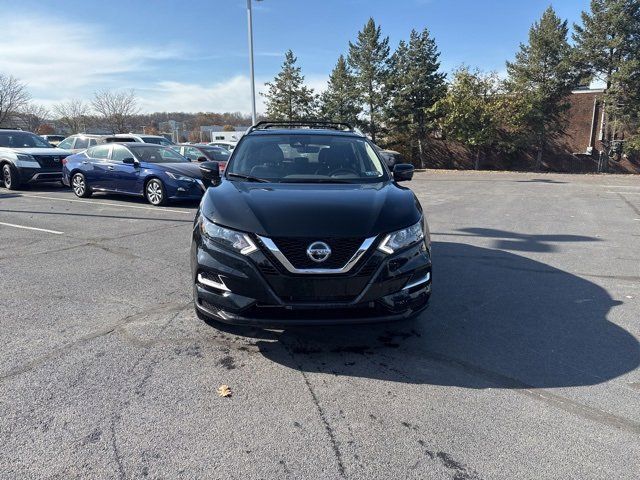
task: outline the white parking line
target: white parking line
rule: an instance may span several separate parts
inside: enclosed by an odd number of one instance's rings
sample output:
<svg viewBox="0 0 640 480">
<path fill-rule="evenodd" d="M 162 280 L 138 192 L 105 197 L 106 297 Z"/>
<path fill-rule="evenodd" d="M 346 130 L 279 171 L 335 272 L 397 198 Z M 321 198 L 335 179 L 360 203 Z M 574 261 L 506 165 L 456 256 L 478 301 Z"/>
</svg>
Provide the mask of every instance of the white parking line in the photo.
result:
<svg viewBox="0 0 640 480">
<path fill-rule="evenodd" d="M 0 225 L 17 228 L 22 229 L 37 231 L 54 234 L 61 235 L 65 234 L 64 233 L 58 231 L 33 227 L 31 227 L 19 225 L 8 223 L 0 222 Z"/>
<path fill-rule="evenodd" d="M 193 213 L 188 211 L 170 209 L 163 207 L 153 207 L 130 205 L 120 204 L 109 202 L 105 202 L 89 200 L 69 199 L 56 197 L 52 197 L 40 195 L 19 194 L 24 197 L 37 198 L 61 201 L 92 204 L 105 205 L 113 207 L 117 207 L 139 209 L 152 210 L 156 212 L 161 212 L 180 213 L 193 215 Z"/>
</svg>

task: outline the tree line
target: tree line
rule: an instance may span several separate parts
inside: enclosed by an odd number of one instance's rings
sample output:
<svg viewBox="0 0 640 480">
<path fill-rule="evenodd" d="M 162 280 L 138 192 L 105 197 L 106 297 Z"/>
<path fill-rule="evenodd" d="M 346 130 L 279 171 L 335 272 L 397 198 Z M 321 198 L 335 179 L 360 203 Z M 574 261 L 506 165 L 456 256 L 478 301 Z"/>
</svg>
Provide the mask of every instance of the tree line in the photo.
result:
<svg viewBox="0 0 640 480">
<path fill-rule="evenodd" d="M 266 105 L 266 116 L 271 119 L 290 120 L 316 118 L 350 123 L 358 127 L 374 141 L 384 147 L 402 149 L 416 165 L 424 166 L 426 145 L 430 138 L 437 137 L 458 142 L 473 152 L 475 168 L 479 168 L 483 156 L 490 152 L 513 153 L 519 151 L 535 151 L 536 168 L 541 168 L 548 147 L 564 130 L 571 91 L 598 81 L 606 87 L 603 97 L 606 118 L 603 144 L 607 147 L 623 144 L 627 155 L 640 155 L 640 3 L 636 0 L 591 0 L 589 11 L 582 12 L 580 23 L 572 28 L 550 6 L 530 28 L 527 42 L 520 45 L 515 57 L 506 63 L 506 78 L 464 65 L 456 69 L 449 79 L 440 69 L 440 52 L 428 29 L 410 31 L 408 40 L 401 40 L 393 53 L 379 25 L 371 18 L 348 46 L 346 54 L 340 55 L 329 77 L 327 89 L 318 95 L 305 84 L 302 71 L 293 52 L 287 50 L 281 70 L 263 93 Z"/>
</svg>

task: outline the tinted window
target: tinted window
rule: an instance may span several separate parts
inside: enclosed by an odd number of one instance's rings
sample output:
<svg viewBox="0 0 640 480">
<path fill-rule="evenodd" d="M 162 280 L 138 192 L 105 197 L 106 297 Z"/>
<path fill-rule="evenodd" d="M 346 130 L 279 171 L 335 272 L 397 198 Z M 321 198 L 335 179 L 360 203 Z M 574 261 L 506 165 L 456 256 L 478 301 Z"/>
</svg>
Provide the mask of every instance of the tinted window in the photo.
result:
<svg viewBox="0 0 640 480">
<path fill-rule="evenodd" d="M 209 158 L 215 161 L 222 161 L 227 162 L 230 156 L 230 152 L 225 149 L 221 148 L 212 147 L 204 149 L 203 150 Z"/>
<path fill-rule="evenodd" d="M 143 146 L 139 143 L 134 147 L 132 146 L 131 150 L 140 161 L 152 163 L 181 163 L 190 162 L 188 159 L 178 153 L 172 148 L 147 144 Z"/>
<path fill-rule="evenodd" d="M 161 137 L 141 137 L 142 141 L 145 143 L 155 144 L 168 146 L 169 145 L 173 145 L 173 142 L 171 142 L 165 138 Z"/>
<path fill-rule="evenodd" d="M 86 151 L 86 155 L 91 158 L 102 159 L 107 159 L 109 152 L 109 145 L 100 145 L 91 148 Z"/>
<path fill-rule="evenodd" d="M 51 145 L 45 140 L 39 136 L 28 132 L 23 132 L 5 131 L 0 133 L 0 147 L 21 148 L 51 148 Z"/>
<path fill-rule="evenodd" d="M 97 145 L 97 143 L 96 139 L 92 138 L 90 139 L 89 140 L 89 146 L 93 146 Z"/>
<path fill-rule="evenodd" d="M 185 147 L 185 149 L 183 155 L 187 157 L 191 160 L 193 161 L 197 161 L 199 157 L 205 156 L 201 151 L 193 147 Z"/>
<path fill-rule="evenodd" d="M 122 162 L 123 159 L 127 158 L 131 158 L 134 156 L 133 155 L 127 148 L 120 145 L 114 145 L 113 148 L 112 156 L 112 160 L 118 162 Z"/>
<path fill-rule="evenodd" d="M 247 137 L 235 151 L 227 172 L 285 182 L 326 182 L 373 183 L 387 178 L 386 172 L 373 148 L 367 140 L 361 137 L 330 135 L 317 135 L 290 134 L 286 135 L 264 135 Z"/>
<path fill-rule="evenodd" d="M 89 146 L 89 142 L 87 138 L 79 137 L 77 137 L 76 140 L 74 147 L 76 149 L 84 149 L 88 147 Z"/>
</svg>

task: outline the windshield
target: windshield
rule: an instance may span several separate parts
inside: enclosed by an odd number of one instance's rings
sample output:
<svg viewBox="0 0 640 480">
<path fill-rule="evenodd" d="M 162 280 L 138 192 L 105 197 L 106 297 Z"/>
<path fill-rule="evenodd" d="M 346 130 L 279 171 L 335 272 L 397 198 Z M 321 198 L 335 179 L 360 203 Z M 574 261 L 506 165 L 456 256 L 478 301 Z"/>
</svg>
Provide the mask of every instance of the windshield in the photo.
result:
<svg viewBox="0 0 640 480">
<path fill-rule="evenodd" d="M 200 149 L 206 153 L 209 158 L 215 161 L 222 161 L 227 162 L 230 156 L 230 152 L 222 148 L 216 147 L 204 147 Z"/>
<path fill-rule="evenodd" d="M 0 131 L 0 147 L 19 148 L 51 148 L 52 146 L 44 139 L 34 134 L 27 132 L 6 131 L 4 132 Z"/>
<path fill-rule="evenodd" d="M 140 137 L 143 142 L 145 143 L 161 145 L 165 146 L 172 145 L 174 143 L 170 141 L 165 138 L 161 137 Z"/>
<path fill-rule="evenodd" d="M 156 163 L 188 163 L 191 161 L 184 157 L 171 148 L 162 146 L 150 145 L 138 145 L 134 146 L 130 144 L 127 146 L 141 162 Z"/>
<path fill-rule="evenodd" d="M 365 138 L 330 135 L 321 135 L 290 134 L 286 135 L 263 135 L 247 137 L 239 145 L 227 170 L 227 175 L 233 177 L 249 177 L 277 182 L 292 182 L 313 183 L 317 182 L 338 183 L 370 183 L 388 179 L 384 168 L 370 143 Z"/>
</svg>

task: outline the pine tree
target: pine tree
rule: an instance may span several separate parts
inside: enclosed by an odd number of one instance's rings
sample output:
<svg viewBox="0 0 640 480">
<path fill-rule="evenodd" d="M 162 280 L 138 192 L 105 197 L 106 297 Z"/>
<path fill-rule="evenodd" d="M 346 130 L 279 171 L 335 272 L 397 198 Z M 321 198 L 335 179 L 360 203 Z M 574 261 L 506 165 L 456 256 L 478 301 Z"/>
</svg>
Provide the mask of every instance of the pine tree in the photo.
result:
<svg viewBox="0 0 640 480">
<path fill-rule="evenodd" d="M 326 120 L 345 122 L 355 125 L 358 120 L 358 115 L 360 112 L 354 78 L 350 69 L 343 55 L 341 55 L 329 78 L 327 90 L 323 92 L 320 98 L 320 113 Z"/>
<path fill-rule="evenodd" d="M 605 100 L 608 119 L 605 139 L 610 140 L 616 137 L 616 129 L 622 122 L 627 123 L 638 120 L 640 113 L 640 2 L 636 0 L 591 0 L 590 12 L 582 12 L 582 25 L 574 25 L 574 37 L 579 65 L 588 73 L 603 81 L 606 86 Z"/>
<path fill-rule="evenodd" d="M 401 40 L 389 63 L 390 67 L 387 84 L 389 103 L 386 110 L 389 121 L 398 140 L 404 139 L 417 149 L 421 167 L 424 166 L 423 151 L 423 143 L 429 131 L 433 125 L 434 118 L 433 105 L 446 94 L 445 74 L 438 72 L 440 65 L 439 60 L 439 54 L 435 40 L 431 38 L 428 30 L 424 29 L 421 33 L 412 30 L 408 44 Z"/>
<path fill-rule="evenodd" d="M 374 143 L 381 129 L 380 116 L 384 105 L 383 86 L 387 78 L 389 55 L 390 51 L 388 37 L 382 38 L 381 29 L 371 17 L 362 30 L 358 33 L 356 44 L 349 42 L 349 49 L 348 62 L 353 70 L 361 103 L 365 106 L 366 118 L 359 122 L 364 131 L 370 135 Z"/>
<path fill-rule="evenodd" d="M 266 113 L 270 120 L 285 120 L 289 121 L 307 119 L 314 116 L 316 112 L 317 97 L 312 89 L 304 85 L 304 77 L 301 72 L 301 67 L 296 66 L 297 59 L 290 49 L 285 54 L 285 60 L 281 69 L 272 82 L 267 82 L 268 92 L 263 95 L 266 101 Z"/>
<path fill-rule="evenodd" d="M 541 168 L 544 151 L 550 138 L 562 131 L 563 117 L 569 107 L 568 96 L 577 85 L 579 78 L 573 64 L 572 50 L 568 42 L 568 23 L 558 17 L 552 7 L 548 7 L 539 22 L 535 22 L 529 32 L 528 44 L 521 44 L 514 62 L 507 62 L 507 69 L 511 94 L 523 96 L 527 101 L 528 111 L 524 117 L 529 130 L 535 135 L 538 149 L 537 168 Z"/>
</svg>

